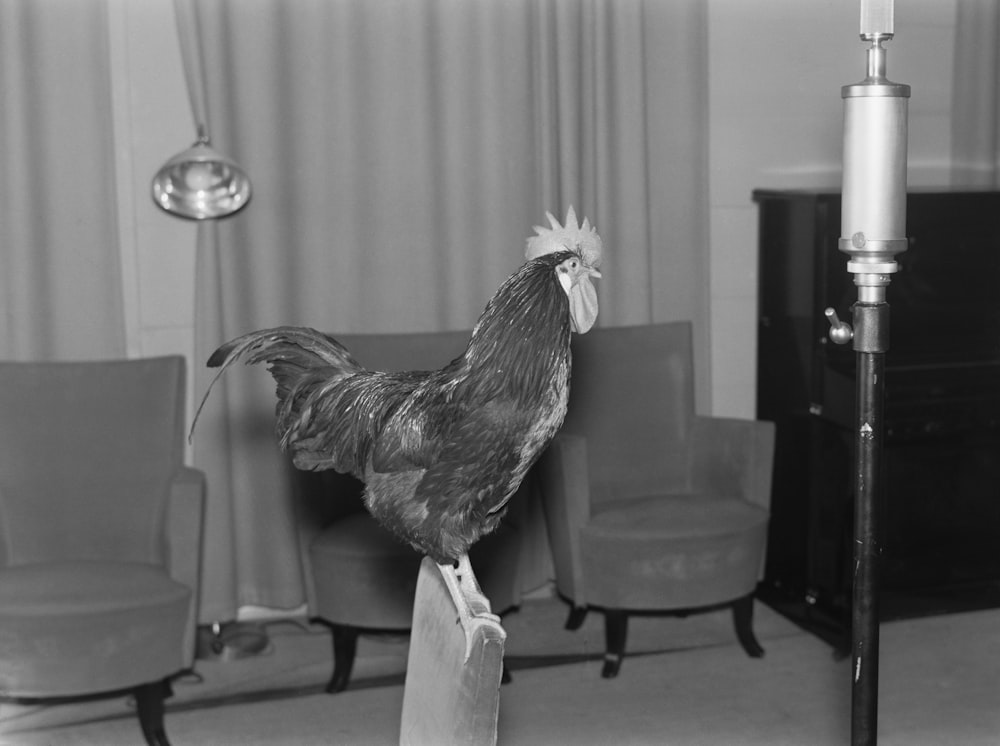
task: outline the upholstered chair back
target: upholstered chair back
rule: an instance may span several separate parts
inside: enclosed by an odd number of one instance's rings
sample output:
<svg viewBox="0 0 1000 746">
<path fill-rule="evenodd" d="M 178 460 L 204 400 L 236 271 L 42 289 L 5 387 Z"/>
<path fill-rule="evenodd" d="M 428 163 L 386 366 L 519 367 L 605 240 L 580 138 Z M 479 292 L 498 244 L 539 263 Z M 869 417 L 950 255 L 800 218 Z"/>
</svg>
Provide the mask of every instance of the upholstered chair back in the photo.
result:
<svg viewBox="0 0 1000 746">
<path fill-rule="evenodd" d="M 443 367 L 464 352 L 471 337 L 471 330 L 425 333 L 349 334 L 335 334 L 336 338 L 344 344 L 362 365 L 369 369 L 393 371 L 408 370 L 433 370 Z"/>
<path fill-rule="evenodd" d="M 612 490 L 617 498 L 690 491 L 690 433 L 694 416 L 694 395 L 691 326 L 688 321 L 664 324 L 594 329 L 584 335 L 574 335 L 572 377 L 569 409 L 562 432 L 586 437 L 592 501 L 595 505 L 609 498 Z M 609 388 L 615 395 L 600 395 Z"/>
<path fill-rule="evenodd" d="M 184 437 L 184 360 L 180 356 L 136 361 L 84 362 L 0 363 L 0 567 L 61 560 L 121 560 L 161 564 L 165 561 L 164 524 L 169 482 L 182 464 Z"/>
</svg>

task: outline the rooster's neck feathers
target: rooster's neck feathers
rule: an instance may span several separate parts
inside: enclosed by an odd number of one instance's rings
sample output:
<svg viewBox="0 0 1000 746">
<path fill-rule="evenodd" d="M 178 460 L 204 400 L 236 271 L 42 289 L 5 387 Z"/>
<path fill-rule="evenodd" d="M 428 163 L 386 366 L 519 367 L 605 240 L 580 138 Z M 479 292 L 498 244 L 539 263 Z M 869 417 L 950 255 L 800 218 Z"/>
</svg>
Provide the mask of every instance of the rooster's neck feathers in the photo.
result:
<svg viewBox="0 0 1000 746">
<path fill-rule="evenodd" d="M 528 392 L 538 391 L 567 354 L 571 332 L 568 310 L 568 299 L 556 276 L 555 266 L 571 256 L 572 252 L 565 251 L 545 255 L 527 262 L 503 284 L 488 304 L 475 327 L 468 347 L 462 359 L 479 386 L 520 398 Z"/>
</svg>

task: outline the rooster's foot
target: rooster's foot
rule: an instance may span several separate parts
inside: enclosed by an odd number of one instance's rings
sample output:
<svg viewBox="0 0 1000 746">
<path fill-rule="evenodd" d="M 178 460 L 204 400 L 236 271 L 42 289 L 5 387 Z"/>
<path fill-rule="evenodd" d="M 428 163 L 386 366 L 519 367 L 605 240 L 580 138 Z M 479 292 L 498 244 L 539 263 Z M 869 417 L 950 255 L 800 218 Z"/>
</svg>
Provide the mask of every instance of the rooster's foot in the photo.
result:
<svg viewBox="0 0 1000 746">
<path fill-rule="evenodd" d="M 442 573 L 453 581 L 456 586 L 466 595 L 481 596 L 481 591 L 476 580 L 467 554 L 462 554 L 456 564 L 447 563 L 439 565 Z M 479 613 L 478 616 L 500 622 L 500 616 L 490 613 Z"/>
</svg>

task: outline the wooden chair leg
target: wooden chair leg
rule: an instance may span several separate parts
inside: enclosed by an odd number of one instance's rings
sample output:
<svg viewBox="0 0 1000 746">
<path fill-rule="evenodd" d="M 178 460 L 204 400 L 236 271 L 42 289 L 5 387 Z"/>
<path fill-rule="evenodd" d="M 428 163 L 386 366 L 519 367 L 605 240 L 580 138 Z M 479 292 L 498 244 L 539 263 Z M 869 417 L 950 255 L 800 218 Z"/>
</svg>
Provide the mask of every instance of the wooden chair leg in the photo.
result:
<svg viewBox="0 0 1000 746">
<path fill-rule="evenodd" d="M 571 607 L 569 615 L 564 626 L 566 630 L 574 631 L 579 629 L 582 625 L 587 615 L 588 608 L 585 606 L 580 607 L 574 606 Z"/>
<path fill-rule="evenodd" d="M 755 658 L 763 657 L 765 651 L 759 643 L 754 634 L 752 623 L 754 595 L 751 593 L 735 601 L 732 605 L 734 625 L 737 637 L 742 647 L 749 656 Z"/>
<path fill-rule="evenodd" d="M 133 691 L 139 720 L 143 735 L 148 746 L 169 746 L 164 724 L 165 699 L 173 695 L 169 680 L 165 679 L 160 681 L 145 684 L 135 687 Z"/>
<path fill-rule="evenodd" d="M 357 643 L 359 632 L 358 628 L 347 625 L 331 624 L 333 645 L 334 663 L 334 670 L 331 678 L 325 689 L 327 693 L 337 693 L 343 691 L 347 687 L 352 670 L 357 648 Z"/>
<path fill-rule="evenodd" d="M 628 618 L 627 611 L 620 609 L 606 609 L 604 613 L 605 617 L 605 631 L 606 651 L 601 676 L 605 678 L 613 678 L 618 675 L 624 655 L 627 635 Z"/>
</svg>

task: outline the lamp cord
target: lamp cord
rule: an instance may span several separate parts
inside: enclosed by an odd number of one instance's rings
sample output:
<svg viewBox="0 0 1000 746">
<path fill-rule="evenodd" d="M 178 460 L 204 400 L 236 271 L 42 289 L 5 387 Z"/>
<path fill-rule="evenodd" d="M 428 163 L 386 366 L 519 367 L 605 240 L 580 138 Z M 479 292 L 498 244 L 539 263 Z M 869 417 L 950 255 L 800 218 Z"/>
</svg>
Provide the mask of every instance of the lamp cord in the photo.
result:
<svg viewBox="0 0 1000 746">
<path fill-rule="evenodd" d="M 196 13 L 196 0 L 173 0 L 182 60 L 192 113 L 199 143 L 208 144 L 209 140 L 207 114 L 207 101 L 200 30 Z"/>
</svg>

